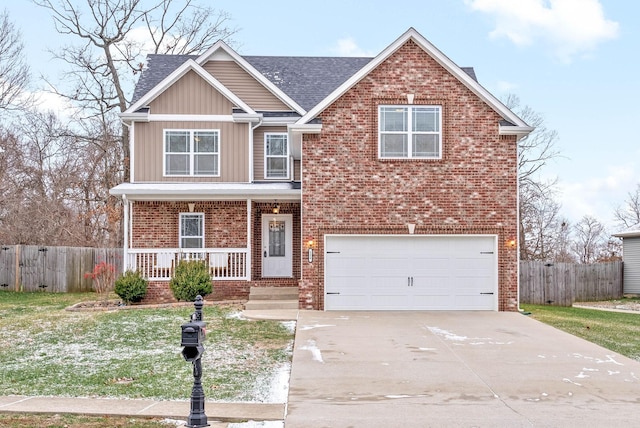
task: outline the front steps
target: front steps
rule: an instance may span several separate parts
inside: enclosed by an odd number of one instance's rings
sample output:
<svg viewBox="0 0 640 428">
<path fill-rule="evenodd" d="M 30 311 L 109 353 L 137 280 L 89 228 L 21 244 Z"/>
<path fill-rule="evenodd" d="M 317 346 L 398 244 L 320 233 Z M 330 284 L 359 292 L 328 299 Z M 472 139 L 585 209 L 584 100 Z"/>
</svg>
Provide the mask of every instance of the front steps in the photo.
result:
<svg viewBox="0 0 640 428">
<path fill-rule="evenodd" d="M 298 300 L 298 287 L 251 287 L 248 301 L 245 305 L 245 310 L 273 310 L 294 309 L 298 309 L 299 305 Z"/>
</svg>

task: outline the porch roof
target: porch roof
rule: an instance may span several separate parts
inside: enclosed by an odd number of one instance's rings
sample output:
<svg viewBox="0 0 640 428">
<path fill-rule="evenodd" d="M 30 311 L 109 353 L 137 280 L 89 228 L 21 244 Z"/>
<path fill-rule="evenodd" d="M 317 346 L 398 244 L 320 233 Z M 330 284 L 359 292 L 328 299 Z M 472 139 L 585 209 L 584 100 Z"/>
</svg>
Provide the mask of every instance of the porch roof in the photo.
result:
<svg viewBox="0 0 640 428">
<path fill-rule="evenodd" d="M 273 183 L 123 183 L 109 190 L 111 195 L 125 197 L 130 200 L 174 201 L 195 200 L 243 200 L 247 199 L 282 200 L 300 201 L 301 197 L 300 183 L 294 182 L 275 182 Z"/>
</svg>

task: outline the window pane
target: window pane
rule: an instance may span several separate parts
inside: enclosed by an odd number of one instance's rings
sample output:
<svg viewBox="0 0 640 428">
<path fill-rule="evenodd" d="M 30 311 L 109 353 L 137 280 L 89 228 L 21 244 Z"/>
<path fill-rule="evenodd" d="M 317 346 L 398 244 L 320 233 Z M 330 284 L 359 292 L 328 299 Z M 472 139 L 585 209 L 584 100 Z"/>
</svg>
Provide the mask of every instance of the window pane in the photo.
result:
<svg viewBox="0 0 640 428">
<path fill-rule="evenodd" d="M 183 215 L 181 218 L 181 235 L 190 237 L 203 235 L 202 224 L 203 226 L 202 216 L 199 214 L 192 215 Z"/>
<path fill-rule="evenodd" d="M 413 135 L 413 141 L 412 148 L 413 156 L 418 157 L 439 157 L 439 135 L 435 134 L 423 134 L 421 135 Z"/>
<path fill-rule="evenodd" d="M 285 221 L 278 221 L 274 220 L 269 222 L 269 257 L 285 257 Z"/>
<path fill-rule="evenodd" d="M 439 107 L 426 107 L 424 108 L 414 108 L 413 113 L 413 126 L 412 124 L 413 131 L 424 132 L 439 132 Z"/>
<path fill-rule="evenodd" d="M 287 178 L 287 158 L 267 158 L 267 177 L 274 177 L 272 178 L 282 177 Z"/>
<path fill-rule="evenodd" d="M 203 243 L 203 238 L 198 238 L 186 237 L 181 239 L 181 248 L 204 248 Z"/>
<path fill-rule="evenodd" d="M 267 156 L 287 156 L 287 137 L 284 135 L 267 135 L 266 146 Z"/>
<path fill-rule="evenodd" d="M 194 175 L 218 175 L 218 155 L 195 155 L 194 162 Z"/>
<path fill-rule="evenodd" d="M 189 175 L 189 155 L 166 154 L 166 175 Z"/>
<path fill-rule="evenodd" d="M 189 152 L 189 133 L 186 131 L 166 131 L 166 152 L 180 153 Z"/>
<path fill-rule="evenodd" d="M 381 140 L 381 157 L 408 157 L 408 152 L 407 135 L 401 134 L 384 134 L 380 136 Z"/>
<path fill-rule="evenodd" d="M 197 153 L 218 153 L 218 136 L 217 132 L 194 132 L 194 151 Z"/>
<path fill-rule="evenodd" d="M 380 114 L 380 130 L 384 132 L 407 132 L 407 108 L 397 107 L 382 107 Z"/>
</svg>

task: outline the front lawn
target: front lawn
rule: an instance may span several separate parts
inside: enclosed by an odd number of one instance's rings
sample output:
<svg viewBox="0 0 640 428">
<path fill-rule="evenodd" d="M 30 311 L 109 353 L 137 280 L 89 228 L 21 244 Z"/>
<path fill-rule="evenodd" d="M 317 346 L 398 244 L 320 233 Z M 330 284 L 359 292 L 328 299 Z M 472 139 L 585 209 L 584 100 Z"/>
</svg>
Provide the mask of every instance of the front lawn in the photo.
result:
<svg viewBox="0 0 640 428">
<path fill-rule="evenodd" d="M 31 395 L 85 397 L 89 396 L 130 398 L 189 399 L 193 380 L 192 365 L 182 359 L 180 346 L 181 324 L 186 323 L 194 307 L 124 310 L 104 312 L 71 312 L 63 309 L 80 301 L 97 299 L 96 294 L 16 293 L 7 291 L 0 294 L 0 395 Z M 250 321 L 238 319 L 238 308 L 204 306 L 203 316 L 208 325 L 203 358 L 203 385 L 207 399 L 229 401 L 281 402 L 286 401 L 282 378 L 292 359 L 293 326 L 273 321 Z"/>
<path fill-rule="evenodd" d="M 633 359 L 640 361 L 640 313 L 623 313 L 590 309 L 537 305 L 528 305 L 520 305 L 524 311 L 530 312 L 532 317 L 542 322 L 621 354 Z"/>
</svg>

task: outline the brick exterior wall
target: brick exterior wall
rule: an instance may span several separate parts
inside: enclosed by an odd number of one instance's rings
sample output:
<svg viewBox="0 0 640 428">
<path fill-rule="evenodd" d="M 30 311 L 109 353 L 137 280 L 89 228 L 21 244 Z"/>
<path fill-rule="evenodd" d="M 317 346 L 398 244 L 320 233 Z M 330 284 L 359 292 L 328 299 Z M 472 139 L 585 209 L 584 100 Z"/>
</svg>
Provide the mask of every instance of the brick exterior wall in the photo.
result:
<svg viewBox="0 0 640 428">
<path fill-rule="evenodd" d="M 132 237 L 131 248 L 140 248 L 155 249 L 179 247 L 179 214 L 189 212 L 188 203 L 195 203 L 194 213 L 205 213 L 205 248 L 247 248 L 247 206 L 245 201 L 139 201 L 133 203 L 132 214 Z M 300 203 L 279 203 L 281 214 L 293 214 L 293 278 L 274 278 L 262 279 L 261 274 L 262 213 L 272 213 L 273 203 L 262 203 L 252 202 L 252 229 L 253 233 L 252 270 L 251 281 L 213 280 L 213 293 L 205 298 L 212 300 L 243 300 L 248 298 L 251 286 L 297 286 L 301 275 L 300 254 Z M 175 301 L 166 281 L 150 281 L 144 303 L 170 302 Z"/>
<path fill-rule="evenodd" d="M 323 236 L 328 233 L 372 233 L 407 234 L 407 223 L 416 223 L 416 234 L 494 234 L 498 236 L 499 291 L 498 306 L 500 311 L 517 310 L 517 249 L 506 244 L 517 236 L 517 150 L 515 136 L 498 136 L 500 116 L 449 73 L 412 41 L 408 42 L 320 114 L 323 131 L 318 135 L 305 135 L 303 143 L 302 202 L 303 219 L 302 236 L 304 243 L 313 238 L 317 255 L 323 255 Z M 407 104 L 407 94 L 416 94 L 413 103 L 442 105 L 442 160 L 378 160 L 377 114 L 380 104 Z M 320 309 L 324 307 L 324 274 L 323 259 L 315 256 L 313 263 L 303 263 L 300 299 L 302 308 Z"/>
</svg>

